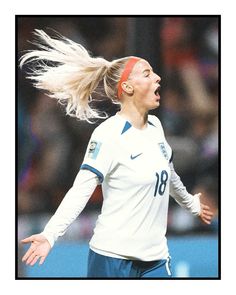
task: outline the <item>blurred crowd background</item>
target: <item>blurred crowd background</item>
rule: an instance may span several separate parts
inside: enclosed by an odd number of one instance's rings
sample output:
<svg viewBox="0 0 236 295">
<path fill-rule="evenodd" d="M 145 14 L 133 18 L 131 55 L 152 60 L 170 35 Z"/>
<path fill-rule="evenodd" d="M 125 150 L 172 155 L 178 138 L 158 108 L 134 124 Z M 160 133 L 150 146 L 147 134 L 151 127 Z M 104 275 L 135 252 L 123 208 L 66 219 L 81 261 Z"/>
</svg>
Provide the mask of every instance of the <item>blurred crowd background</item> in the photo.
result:
<svg viewBox="0 0 236 295">
<path fill-rule="evenodd" d="M 218 226 L 218 195 L 219 191 L 218 158 L 218 118 L 219 95 L 218 90 L 219 67 L 218 60 L 219 18 L 215 16 L 192 16 L 173 17 L 155 16 L 151 17 L 105 16 L 69 16 L 63 17 L 17 16 L 17 50 L 18 58 L 27 50 L 35 48 L 33 44 L 26 40 L 33 41 L 33 29 L 43 29 L 50 35 L 55 35 L 55 31 L 83 45 L 95 56 L 102 56 L 109 60 L 129 55 L 137 55 L 147 59 L 155 70 L 161 77 L 161 107 L 153 112 L 162 122 L 166 137 L 174 152 L 174 164 L 177 171 L 190 193 L 202 192 L 202 200 L 211 206 L 214 213 L 214 219 L 211 226 L 205 226 L 190 214 L 182 209 L 171 198 L 168 223 L 168 235 L 199 234 L 217 234 Z M 82 162 L 91 133 L 99 123 L 91 124 L 66 116 L 63 107 L 32 86 L 25 78 L 25 71 L 17 68 L 18 74 L 17 84 L 18 154 L 18 239 L 40 232 L 56 209 L 73 182 Z M 74 222 L 62 239 L 87 241 L 91 237 L 95 221 L 100 211 L 102 200 L 101 188 L 98 186 L 81 216 Z M 113 115 L 118 109 L 107 98 L 98 103 L 97 107 Z"/>
</svg>

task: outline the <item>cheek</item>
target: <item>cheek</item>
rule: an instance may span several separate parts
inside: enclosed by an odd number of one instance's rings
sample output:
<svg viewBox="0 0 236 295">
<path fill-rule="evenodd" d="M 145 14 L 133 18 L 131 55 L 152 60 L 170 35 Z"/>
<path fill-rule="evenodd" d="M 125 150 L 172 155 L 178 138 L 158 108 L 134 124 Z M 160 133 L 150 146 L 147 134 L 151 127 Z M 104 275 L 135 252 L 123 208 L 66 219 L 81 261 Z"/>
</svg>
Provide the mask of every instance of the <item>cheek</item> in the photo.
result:
<svg viewBox="0 0 236 295">
<path fill-rule="evenodd" d="M 139 81 L 141 82 L 137 83 L 137 88 L 136 88 L 138 92 L 139 92 L 143 94 L 148 93 L 150 91 L 151 87 L 151 82 L 147 81 Z"/>
</svg>

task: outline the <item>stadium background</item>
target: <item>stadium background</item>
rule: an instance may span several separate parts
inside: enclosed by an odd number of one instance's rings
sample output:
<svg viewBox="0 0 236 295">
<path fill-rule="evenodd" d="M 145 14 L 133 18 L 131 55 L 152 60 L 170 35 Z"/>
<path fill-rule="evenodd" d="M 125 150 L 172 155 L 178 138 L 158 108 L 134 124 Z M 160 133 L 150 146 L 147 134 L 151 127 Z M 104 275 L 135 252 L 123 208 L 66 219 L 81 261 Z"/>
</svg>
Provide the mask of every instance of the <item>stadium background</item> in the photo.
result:
<svg viewBox="0 0 236 295">
<path fill-rule="evenodd" d="M 25 50 L 32 49 L 33 45 L 27 41 L 33 38 L 32 31 L 36 28 L 45 30 L 50 34 L 55 35 L 54 30 L 83 45 L 96 56 L 102 56 L 109 60 L 128 55 L 135 55 L 148 59 L 154 70 L 162 77 L 161 107 L 153 112 L 161 119 L 167 139 L 174 150 L 174 161 L 177 172 L 190 192 L 203 192 L 204 201 L 212 207 L 215 217 L 211 226 L 204 226 L 196 219 L 182 209 L 171 199 L 168 222 L 168 236 L 173 268 L 175 277 L 206 277 L 215 278 L 219 276 L 218 245 L 218 195 L 219 191 L 218 166 L 218 109 L 219 105 L 218 90 L 219 67 L 218 63 L 219 16 L 173 16 L 169 17 L 159 16 L 146 17 L 110 16 L 18 16 L 16 20 L 17 36 L 17 60 Z M 89 240 L 92 234 L 95 221 L 101 207 L 102 198 L 100 186 L 97 188 L 82 214 L 71 226 L 63 237 L 59 239 L 44 265 L 31 267 L 21 264 L 21 258 L 25 249 L 19 243 L 20 239 L 34 233 L 40 232 L 60 203 L 63 197 L 72 184 L 82 162 L 88 141 L 93 130 L 98 124 L 91 125 L 66 116 L 62 107 L 39 91 L 35 90 L 25 78 L 25 73 L 17 69 L 17 105 L 18 183 L 17 206 L 18 223 L 17 230 L 17 274 L 18 278 L 31 277 L 84 277 L 86 273 L 86 263 Z M 98 102 L 97 106 L 112 115 L 118 110 L 108 100 Z"/>
</svg>

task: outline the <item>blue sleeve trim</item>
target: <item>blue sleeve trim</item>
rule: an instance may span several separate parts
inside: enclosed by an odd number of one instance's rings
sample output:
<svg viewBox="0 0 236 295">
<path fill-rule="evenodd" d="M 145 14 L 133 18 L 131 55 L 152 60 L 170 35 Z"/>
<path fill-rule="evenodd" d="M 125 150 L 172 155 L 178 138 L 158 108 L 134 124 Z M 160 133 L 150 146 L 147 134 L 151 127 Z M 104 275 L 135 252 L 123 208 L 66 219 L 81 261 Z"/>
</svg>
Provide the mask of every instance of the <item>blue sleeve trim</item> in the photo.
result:
<svg viewBox="0 0 236 295">
<path fill-rule="evenodd" d="M 101 183 L 103 182 L 104 178 L 103 174 L 99 171 L 91 166 L 87 164 L 84 164 L 79 168 L 83 170 L 88 170 L 96 174 L 97 175 L 100 182 Z"/>
</svg>

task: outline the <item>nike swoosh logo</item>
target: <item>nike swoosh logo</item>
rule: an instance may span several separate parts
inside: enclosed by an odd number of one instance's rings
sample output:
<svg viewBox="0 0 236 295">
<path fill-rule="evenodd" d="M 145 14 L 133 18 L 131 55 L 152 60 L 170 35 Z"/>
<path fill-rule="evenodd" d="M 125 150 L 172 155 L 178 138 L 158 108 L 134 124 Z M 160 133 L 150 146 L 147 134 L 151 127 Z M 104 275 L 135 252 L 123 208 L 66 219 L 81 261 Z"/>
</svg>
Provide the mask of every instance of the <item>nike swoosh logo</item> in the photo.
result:
<svg viewBox="0 0 236 295">
<path fill-rule="evenodd" d="M 131 160 L 133 160 L 143 154 L 144 153 L 139 153 L 141 154 L 138 154 L 134 156 L 132 155 L 130 156 Z"/>
</svg>

